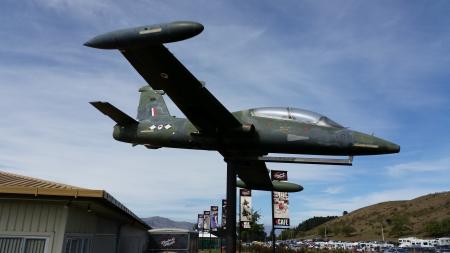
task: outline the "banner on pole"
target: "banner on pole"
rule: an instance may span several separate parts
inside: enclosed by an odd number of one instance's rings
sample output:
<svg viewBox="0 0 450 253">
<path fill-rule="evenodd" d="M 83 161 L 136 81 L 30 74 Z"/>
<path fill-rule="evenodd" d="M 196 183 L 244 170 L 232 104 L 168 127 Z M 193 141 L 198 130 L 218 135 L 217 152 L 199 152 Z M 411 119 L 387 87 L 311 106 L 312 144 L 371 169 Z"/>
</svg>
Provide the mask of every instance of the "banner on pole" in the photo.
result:
<svg viewBox="0 0 450 253">
<path fill-rule="evenodd" d="M 241 228 L 246 229 L 251 227 L 250 223 L 252 219 L 252 205 L 251 194 L 251 190 L 247 189 L 240 189 L 240 212 L 241 210 L 240 217 L 240 222 Z"/>
<path fill-rule="evenodd" d="M 221 223 L 222 229 L 226 229 L 226 213 L 227 203 L 226 199 L 222 199 L 222 218 Z"/>
<path fill-rule="evenodd" d="M 287 171 L 283 171 L 273 170 L 272 169 L 271 174 L 272 181 L 287 181 L 288 179 L 287 175 Z"/>
<path fill-rule="evenodd" d="M 204 211 L 203 216 L 204 220 L 203 225 L 203 231 L 208 232 L 209 232 L 210 228 L 210 211 Z"/>
<path fill-rule="evenodd" d="M 210 225 L 211 231 L 217 231 L 218 229 L 218 206 L 211 206 L 211 211 L 210 220 L 211 218 Z"/>
<path fill-rule="evenodd" d="M 203 230 L 203 221 L 204 223 L 203 218 L 203 214 L 198 214 L 197 229 L 198 233 L 199 232 Z"/>
<path fill-rule="evenodd" d="M 273 220 L 275 226 L 290 226 L 289 211 L 289 200 L 287 192 L 282 192 L 272 191 L 272 202 L 274 209 L 274 215 Z M 271 176 L 273 181 L 287 181 L 287 171 L 281 171 L 271 170 Z"/>
</svg>

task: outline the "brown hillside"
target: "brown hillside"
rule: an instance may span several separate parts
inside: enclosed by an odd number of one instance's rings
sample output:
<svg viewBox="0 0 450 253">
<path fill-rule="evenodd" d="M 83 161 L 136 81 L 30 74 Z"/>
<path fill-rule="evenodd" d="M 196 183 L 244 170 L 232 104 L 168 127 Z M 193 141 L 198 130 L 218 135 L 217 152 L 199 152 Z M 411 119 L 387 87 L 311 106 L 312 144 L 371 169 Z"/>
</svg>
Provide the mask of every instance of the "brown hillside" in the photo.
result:
<svg viewBox="0 0 450 253">
<path fill-rule="evenodd" d="M 409 236 L 430 237 L 427 233 L 425 228 L 427 224 L 433 221 L 439 222 L 446 218 L 450 218 L 450 192 L 443 192 L 426 195 L 411 200 L 401 201 L 392 201 L 380 203 L 359 209 L 321 225 L 305 233 L 305 238 L 311 238 L 324 237 L 326 227 L 328 239 L 339 240 L 382 240 L 381 232 L 383 228 L 385 240 L 391 240 L 395 241 L 400 237 Z"/>
</svg>

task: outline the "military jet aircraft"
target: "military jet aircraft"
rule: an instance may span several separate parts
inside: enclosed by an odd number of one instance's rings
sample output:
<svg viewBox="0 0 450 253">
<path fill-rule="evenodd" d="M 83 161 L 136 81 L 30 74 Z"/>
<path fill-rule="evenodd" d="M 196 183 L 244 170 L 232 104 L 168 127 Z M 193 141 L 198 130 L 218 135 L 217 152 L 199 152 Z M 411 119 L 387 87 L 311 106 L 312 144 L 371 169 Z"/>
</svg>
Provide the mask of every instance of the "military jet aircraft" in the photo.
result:
<svg viewBox="0 0 450 253">
<path fill-rule="evenodd" d="M 247 188 L 263 190 L 294 191 L 302 190 L 301 186 L 283 182 L 271 182 L 263 157 L 269 153 L 358 156 L 397 153 L 401 149 L 398 145 L 374 136 L 347 129 L 329 118 L 316 112 L 289 107 L 274 107 L 256 108 L 233 112 L 228 111 L 189 70 L 176 59 L 163 44 L 183 40 L 199 34 L 204 28 L 200 23 L 183 21 L 125 29 L 111 32 L 97 36 L 85 43 L 86 46 L 103 49 L 118 49 L 145 80 L 149 84 L 140 89 L 141 94 L 138 110 L 137 121 L 107 102 L 91 102 L 92 105 L 117 123 L 114 128 L 113 136 L 116 140 L 137 145 L 141 144 L 151 149 L 165 147 L 189 149 L 217 150 L 228 162 L 232 161 L 239 177 Z M 187 119 L 172 116 L 169 112 L 163 98 L 166 93 L 185 115 Z"/>
</svg>

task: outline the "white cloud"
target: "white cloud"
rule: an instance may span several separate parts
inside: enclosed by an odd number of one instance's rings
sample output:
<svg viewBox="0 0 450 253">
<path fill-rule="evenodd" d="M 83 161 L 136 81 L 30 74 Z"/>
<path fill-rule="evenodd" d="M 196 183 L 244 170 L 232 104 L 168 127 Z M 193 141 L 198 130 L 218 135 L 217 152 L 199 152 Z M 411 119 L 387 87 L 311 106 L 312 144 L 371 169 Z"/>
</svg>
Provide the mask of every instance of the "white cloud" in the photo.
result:
<svg viewBox="0 0 450 253">
<path fill-rule="evenodd" d="M 324 193 L 333 194 L 338 194 L 343 192 L 344 191 L 344 187 L 340 186 L 331 186 L 329 187 L 324 190 Z"/>
<path fill-rule="evenodd" d="M 169 150 L 148 150 L 116 142 L 111 138 L 112 122 L 88 105 L 91 100 L 108 100 L 130 115 L 135 116 L 138 96 L 137 89 L 145 83 L 118 52 L 96 50 L 82 47 L 82 43 L 94 35 L 118 28 L 169 21 L 173 18 L 199 21 L 205 24 L 205 31 L 196 38 L 167 46 L 200 80 L 205 80 L 210 91 L 231 110 L 262 106 L 287 106 L 302 107 L 323 113 L 353 129 L 387 135 L 406 133 L 404 118 L 410 117 L 410 110 L 415 110 L 413 116 L 417 121 L 433 112 L 429 109 L 449 102 L 445 92 L 439 92 L 430 80 L 445 75 L 446 71 L 449 40 L 448 33 L 410 34 L 418 29 L 414 23 L 409 24 L 412 13 L 394 6 L 355 5 L 351 2 L 335 4 L 327 2 L 292 2 L 282 5 L 267 2 L 260 5 L 271 10 L 270 15 L 261 7 L 250 6 L 238 8 L 226 2 L 135 1 L 131 4 L 118 1 L 93 1 L 43 0 L 22 6 L 27 15 L 10 17 L 18 10 L 3 10 L 1 17 L 9 20 L 1 30 L 0 85 L 0 165 L 15 172 L 85 187 L 106 189 L 141 216 L 169 214 L 180 219 L 188 219 L 223 197 L 225 190 L 225 165 L 219 155 L 213 152 Z M 335 215 L 370 203 L 437 190 L 427 181 L 419 191 L 407 187 L 397 178 L 408 174 L 446 173 L 450 159 L 412 162 L 407 158 L 399 157 L 398 165 L 388 167 L 388 177 L 378 184 L 371 182 L 379 171 L 364 169 L 357 163 L 352 167 L 267 164 L 269 168 L 289 170 L 289 180 L 312 187 L 300 193 L 305 199 L 293 197 L 293 216 Z M 354 192 L 337 185 L 358 178 L 368 186 L 381 188 L 365 189 L 368 193 L 353 197 Z M 385 168 L 390 159 L 372 159 L 370 168 Z M 392 191 L 384 189 L 393 184 L 404 190 Z M 177 108 L 169 102 L 170 109 L 181 115 Z M 268 208 L 267 202 L 260 200 L 264 210 Z M 255 198 L 262 199 L 264 194 L 255 194 Z"/>
<path fill-rule="evenodd" d="M 442 172 L 447 171 L 450 175 L 450 157 L 445 157 L 439 159 L 431 160 L 427 160 L 408 162 L 394 165 L 387 168 L 388 174 L 391 176 L 397 177 L 412 176 L 417 175 L 418 172 L 422 176 L 426 176 L 427 173 L 431 176 L 435 176 L 435 172 Z"/>
</svg>

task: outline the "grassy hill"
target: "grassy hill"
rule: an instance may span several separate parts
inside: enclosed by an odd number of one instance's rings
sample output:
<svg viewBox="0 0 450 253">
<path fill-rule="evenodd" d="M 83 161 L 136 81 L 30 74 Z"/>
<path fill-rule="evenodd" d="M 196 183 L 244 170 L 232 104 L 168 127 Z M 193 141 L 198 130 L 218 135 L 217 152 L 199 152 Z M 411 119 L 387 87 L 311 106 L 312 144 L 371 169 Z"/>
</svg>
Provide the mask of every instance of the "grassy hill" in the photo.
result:
<svg viewBox="0 0 450 253">
<path fill-rule="evenodd" d="M 346 215 L 330 221 L 299 235 L 302 238 L 323 238 L 325 233 L 325 228 L 327 231 L 327 238 L 335 240 L 382 240 L 382 227 L 385 236 L 385 240 L 397 240 L 397 238 L 406 236 L 433 237 L 445 235 L 449 235 L 450 217 L 450 192 L 444 192 L 431 194 L 419 197 L 415 199 L 403 201 L 393 201 L 385 202 L 365 207 L 354 211 Z"/>
</svg>

